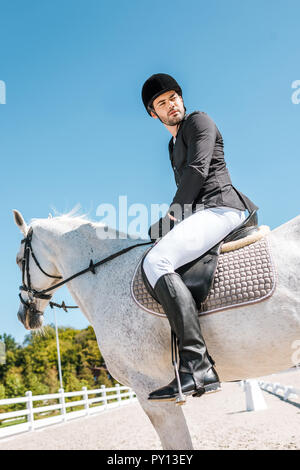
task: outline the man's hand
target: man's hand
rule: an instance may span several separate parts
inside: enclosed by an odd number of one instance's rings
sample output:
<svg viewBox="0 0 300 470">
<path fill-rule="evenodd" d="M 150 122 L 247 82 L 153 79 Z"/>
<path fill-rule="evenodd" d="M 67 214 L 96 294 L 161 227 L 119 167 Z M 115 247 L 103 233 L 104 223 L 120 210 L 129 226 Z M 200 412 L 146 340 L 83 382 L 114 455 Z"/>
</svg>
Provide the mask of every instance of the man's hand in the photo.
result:
<svg viewBox="0 0 300 470">
<path fill-rule="evenodd" d="M 169 213 L 167 214 L 170 219 L 175 222 L 178 222 L 180 220 L 178 219 L 177 219 Z"/>
<path fill-rule="evenodd" d="M 156 241 L 157 239 L 162 237 L 168 233 L 173 228 L 175 224 L 179 220 L 170 214 L 168 212 L 165 217 L 159 219 L 159 221 L 153 224 L 149 229 L 148 234 L 150 238 L 152 241 Z"/>
</svg>

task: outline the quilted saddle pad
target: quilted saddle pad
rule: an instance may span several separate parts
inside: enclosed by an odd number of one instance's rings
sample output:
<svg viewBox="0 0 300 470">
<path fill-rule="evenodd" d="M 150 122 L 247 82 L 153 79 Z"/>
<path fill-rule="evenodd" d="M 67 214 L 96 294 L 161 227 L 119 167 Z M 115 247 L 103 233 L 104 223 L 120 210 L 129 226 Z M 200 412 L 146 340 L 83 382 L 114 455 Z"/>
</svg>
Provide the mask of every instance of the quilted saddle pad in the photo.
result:
<svg viewBox="0 0 300 470">
<path fill-rule="evenodd" d="M 263 238 L 251 244 L 232 251 L 221 253 L 218 258 L 218 262 L 212 286 L 206 299 L 202 304 L 199 315 L 209 314 L 226 309 L 240 306 L 264 300 L 271 296 L 274 291 L 276 282 L 276 275 L 270 251 L 270 247 L 266 235 Z M 144 254 L 138 263 L 133 276 L 131 284 L 131 294 L 136 303 L 147 312 L 164 317 L 166 316 L 162 307 L 149 293 L 143 281 L 141 271 L 141 264 Z"/>
</svg>

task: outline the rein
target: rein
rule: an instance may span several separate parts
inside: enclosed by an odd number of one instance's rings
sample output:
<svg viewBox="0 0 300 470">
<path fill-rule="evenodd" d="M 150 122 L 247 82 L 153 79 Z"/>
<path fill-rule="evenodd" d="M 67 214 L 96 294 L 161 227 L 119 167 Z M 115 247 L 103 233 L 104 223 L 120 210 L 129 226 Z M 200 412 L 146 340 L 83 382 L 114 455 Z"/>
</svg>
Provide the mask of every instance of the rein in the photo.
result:
<svg viewBox="0 0 300 470">
<path fill-rule="evenodd" d="M 65 284 L 75 278 L 89 272 L 96 274 L 95 268 L 139 246 L 147 245 L 152 243 L 152 241 L 133 245 L 119 251 L 95 263 L 91 259 L 88 267 L 59 282 L 48 288 L 38 291 L 32 288 L 29 267 L 29 257 L 31 253 L 33 259 L 42 273 L 51 278 L 62 279 L 62 276 L 55 276 L 48 273 L 43 270 L 33 251 L 31 242 L 32 240 L 33 230 L 31 226 L 26 237 L 20 241 L 25 244 L 22 262 L 22 286 L 20 286 L 19 290 L 28 292 L 29 296 L 30 297 L 42 299 L 51 299 L 53 294 L 46 294 L 49 292 Z M 44 313 L 36 309 L 34 301 L 27 302 L 23 299 L 20 292 L 19 297 L 21 301 L 32 313 L 42 314 Z M 60 305 L 50 301 L 49 303 L 51 308 L 55 307 L 62 308 L 67 312 L 67 308 L 79 308 L 76 306 L 66 306 L 64 302 Z M 25 283 L 25 274 L 27 279 L 27 286 Z"/>
</svg>

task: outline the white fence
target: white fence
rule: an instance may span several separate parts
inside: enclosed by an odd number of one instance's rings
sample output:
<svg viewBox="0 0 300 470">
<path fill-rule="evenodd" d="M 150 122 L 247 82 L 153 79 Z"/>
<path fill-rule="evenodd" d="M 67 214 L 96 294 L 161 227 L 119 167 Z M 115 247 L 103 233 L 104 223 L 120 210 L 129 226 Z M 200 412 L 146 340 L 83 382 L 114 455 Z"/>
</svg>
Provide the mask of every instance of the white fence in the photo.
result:
<svg viewBox="0 0 300 470">
<path fill-rule="evenodd" d="M 295 388 L 292 386 L 286 386 L 279 383 L 272 383 L 260 381 L 258 381 L 260 388 L 266 391 L 268 391 L 281 397 L 286 401 L 291 396 L 297 397 L 300 398 L 300 390 Z"/>
<path fill-rule="evenodd" d="M 249 379 L 251 380 L 246 380 L 239 382 L 245 392 L 246 408 L 247 411 L 256 411 L 268 409 L 265 400 L 258 383 L 257 379 Z"/>
<path fill-rule="evenodd" d="M 39 395 L 33 396 L 31 391 L 26 392 L 25 397 L 12 398 L 0 400 L 0 408 L 6 405 L 19 404 L 24 404 L 26 409 L 4 413 L 0 413 L 0 423 L 5 424 L 26 419 L 26 423 L 14 424 L 0 428 L 0 438 L 28 431 L 32 431 L 42 427 L 67 421 L 67 420 L 98 413 L 113 408 L 122 406 L 137 400 L 135 394 L 130 388 L 118 385 L 112 388 L 106 388 L 103 384 L 100 389 L 88 390 L 84 386 L 81 391 L 71 392 L 65 392 L 61 388 L 57 394 Z M 82 399 L 75 401 L 68 401 L 65 399 L 76 397 L 82 397 Z M 68 408 L 82 407 L 84 408 L 77 411 L 68 411 Z M 51 413 L 59 409 L 59 414 L 55 416 L 47 417 Z M 34 407 L 34 402 L 41 401 L 43 406 Z M 55 400 L 59 403 L 49 405 L 49 400 Z M 38 419 L 35 419 L 35 414 L 39 414 Z M 90 395 L 96 395 L 92 398 L 89 398 Z"/>
</svg>

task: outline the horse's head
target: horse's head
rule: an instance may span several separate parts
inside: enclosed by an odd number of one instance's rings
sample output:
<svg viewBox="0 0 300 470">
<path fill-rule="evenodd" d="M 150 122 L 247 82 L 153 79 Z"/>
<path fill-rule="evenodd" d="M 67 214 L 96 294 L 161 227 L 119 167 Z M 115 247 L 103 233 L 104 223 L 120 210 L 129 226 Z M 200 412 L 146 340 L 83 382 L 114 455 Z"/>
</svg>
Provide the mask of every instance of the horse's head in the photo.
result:
<svg viewBox="0 0 300 470">
<path fill-rule="evenodd" d="M 43 292 L 59 281 L 56 281 L 61 278 L 51 256 L 51 251 L 49 246 L 42 235 L 44 230 L 37 224 L 29 226 L 25 222 L 21 213 L 17 210 L 13 210 L 15 222 L 24 236 L 19 250 L 17 254 L 16 261 L 22 272 L 22 285 L 20 288 L 20 304 L 18 312 L 18 317 L 27 330 L 40 329 L 43 323 L 43 314 L 45 309 L 49 303 L 54 291 L 46 293 Z"/>
</svg>

